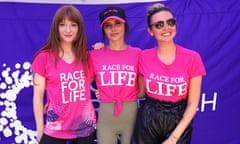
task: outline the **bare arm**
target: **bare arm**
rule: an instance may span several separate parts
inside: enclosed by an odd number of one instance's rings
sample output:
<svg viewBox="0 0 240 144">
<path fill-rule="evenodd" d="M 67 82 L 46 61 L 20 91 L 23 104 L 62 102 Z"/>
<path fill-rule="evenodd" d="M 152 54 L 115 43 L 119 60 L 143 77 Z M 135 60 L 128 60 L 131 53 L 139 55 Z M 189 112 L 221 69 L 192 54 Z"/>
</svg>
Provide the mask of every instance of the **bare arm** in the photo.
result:
<svg viewBox="0 0 240 144">
<path fill-rule="evenodd" d="M 202 76 L 198 76 L 190 79 L 189 92 L 187 106 L 185 111 L 183 115 L 183 117 L 177 126 L 171 134 L 170 137 L 162 144 L 169 144 L 176 143 L 177 141 L 181 136 L 184 131 L 188 126 L 192 120 L 197 111 L 198 106 L 200 97 L 201 86 Z"/>
<path fill-rule="evenodd" d="M 145 91 L 144 88 L 145 90 L 144 85 L 144 80 L 142 75 L 139 75 L 138 78 L 138 98 L 143 98 L 145 93 Z"/>
<path fill-rule="evenodd" d="M 33 98 L 33 102 L 34 114 L 35 120 L 37 131 L 37 137 L 38 141 L 40 140 L 43 133 L 44 121 L 43 115 L 44 111 L 44 107 L 43 100 L 45 88 L 45 78 L 40 75 L 36 73 L 34 73 L 33 76 L 34 89 L 33 94 L 34 94 Z"/>
</svg>

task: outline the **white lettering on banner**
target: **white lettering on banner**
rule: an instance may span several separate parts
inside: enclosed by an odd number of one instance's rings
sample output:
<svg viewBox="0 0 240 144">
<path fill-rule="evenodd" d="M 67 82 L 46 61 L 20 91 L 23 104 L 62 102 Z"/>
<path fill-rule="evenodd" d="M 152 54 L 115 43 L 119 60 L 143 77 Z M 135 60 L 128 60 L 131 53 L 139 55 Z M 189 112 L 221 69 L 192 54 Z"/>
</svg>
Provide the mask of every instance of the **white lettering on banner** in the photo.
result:
<svg viewBox="0 0 240 144">
<path fill-rule="evenodd" d="M 71 72 L 65 73 L 60 73 L 61 88 L 62 94 L 62 103 L 64 104 L 72 102 L 76 102 L 78 100 L 82 101 L 86 100 L 85 93 L 85 76 L 83 71 L 74 71 L 72 74 Z"/>
<path fill-rule="evenodd" d="M 205 106 L 208 105 L 212 105 L 212 111 L 215 111 L 216 110 L 217 98 L 217 92 L 214 92 L 213 96 L 213 100 L 206 100 L 206 94 L 204 93 L 202 94 L 201 101 L 201 112 L 204 112 L 205 110 Z"/>
<path fill-rule="evenodd" d="M 101 83 L 102 86 L 120 86 L 124 85 L 129 86 L 133 86 L 131 87 L 135 86 L 136 76 L 137 76 L 135 72 L 119 71 L 112 71 L 108 72 L 99 72 Z M 104 77 L 106 79 L 106 77 L 107 77 L 111 78 L 109 80 L 105 80 L 104 81 Z"/>
<path fill-rule="evenodd" d="M 146 79 L 146 90 L 150 93 L 158 95 L 171 96 L 175 95 L 177 96 L 181 96 L 186 94 L 187 92 L 187 84 L 186 82 L 181 84 L 172 84 L 156 81 L 158 82 L 154 81 L 150 80 L 151 79 Z M 150 87 L 150 85 L 154 85 L 153 84 L 157 86 L 155 87 Z M 164 80 L 168 80 L 166 79 L 164 78 Z"/>
</svg>

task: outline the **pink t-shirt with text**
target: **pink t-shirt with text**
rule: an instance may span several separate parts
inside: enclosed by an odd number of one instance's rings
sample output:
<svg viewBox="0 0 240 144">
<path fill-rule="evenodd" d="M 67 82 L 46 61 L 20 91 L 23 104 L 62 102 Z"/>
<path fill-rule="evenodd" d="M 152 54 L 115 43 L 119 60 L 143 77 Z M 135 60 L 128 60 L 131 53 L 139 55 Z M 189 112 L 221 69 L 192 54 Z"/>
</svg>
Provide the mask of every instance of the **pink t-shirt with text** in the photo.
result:
<svg viewBox="0 0 240 144">
<path fill-rule="evenodd" d="M 103 48 L 99 50 L 92 50 L 90 53 L 90 57 L 94 72 L 96 76 L 96 81 L 97 87 L 100 93 L 100 101 L 104 103 L 105 102 L 116 102 L 117 105 L 115 109 L 115 114 L 116 116 L 120 113 L 121 109 L 121 102 L 128 101 L 136 101 L 137 99 L 138 86 L 137 83 L 138 72 L 139 56 L 141 49 L 129 46 L 123 50 L 111 50 L 107 48 Z"/>
<path fill-rule="evenodd" d="M 140 58 L 140 67 L 139 69 L 144 78 L 145 90 L 148 96 L 162 101 L 169 101 L 174 102 L 178 101 L 187 97 L 188 93 L 189 80 L 193 77 L 206 75 L 205 69 L 202 61 L 200 55 L 196 52 L 182 47 L 176 44 L 176 56 L 174 62 L 168 66 L 160 61 L 157 55 L 157 48 L 147 49 L 142 52 Z"/>
<path fill-rule="evenodd" d="M 47 113 L 46 118 L 46 124 L 44 128 L 44 133 L 52 137 L 65 138 L 69 139 L 70 138 L 83 137 L 88 136 L 95 130 L 96 126 L 96 121 L 95 110 L 92 103 L 91 99 L 90 90 L 90 84 L 91 70 L 90 68 L 87 76 L 83 73 L 83 68 L 81 63 L 77 65 L 75 60 L 71 63 L 66 62 L 60 58 L 55 68 L 53 54 L 45 51 L 39 54 L 34 60 L 31 67 L 32 71 L 37 73 L 46 78 L 46 93 L 48 105 Z"/>
</svg>

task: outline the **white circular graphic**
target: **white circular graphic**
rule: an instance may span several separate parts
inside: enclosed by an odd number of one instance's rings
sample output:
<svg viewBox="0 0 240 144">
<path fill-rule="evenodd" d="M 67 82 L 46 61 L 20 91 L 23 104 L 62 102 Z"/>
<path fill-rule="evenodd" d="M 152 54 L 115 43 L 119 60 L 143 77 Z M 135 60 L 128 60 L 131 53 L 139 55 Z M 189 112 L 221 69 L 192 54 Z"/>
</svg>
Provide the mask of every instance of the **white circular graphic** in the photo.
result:
<svg viewBox="0 0 240 144">
<path fill-rule="evenodd" d="M 17 109 L 16 102 L 18 94 L 25 88 L 28 88 L 33 86 L 32 81 L 32 76 L 30 70 L 31 63 L 29 62 L 24 62 L 23 64 L 17 63 L 16 62 L 15 67 L 10 67 L 6 65 L 8 64 L 2 64 L 1 74 L 0 79 L 0 108 L 3 109 L 0 113 L 0 132 L 4 137 L 0 137 L 0 143 L 2 143 L 3 139 L 7 138 L 11 138 L 15 141 L 10 144 L 23 144 L 21 143 L 28 144 L 36 144 L 37 142 L 36 134 L 36 130 L 32 130 L 27 128 L 23 125 L 21 120 L 17 117 Z M 97 99 L 92 99 L 93 103 L 99 103 Z M 91 91 L 95 92 L 95 88 L 91 87 Z M 97 108 L 99 104 L 97 104 L 96 108 Z"/>
<path fill-rule="evenodd" d="M 15 143 L 34 144 L 38 143 L 37 142 L 36 137 L 36 132 L 35 130 L 27 129 L 18 118 L 17 115 L 17 109 L 15 101 L 16 101 L 18 95 L 24 88 L 28 88 L 32 86 L 32 78 L 30 70 L 30 66 L 31 66 L 30 62 L 24 62 L 23 64 L 17 63 L 14 68 L 9 67 L 5 64 L 2 64 L 2 68 L 0 80 L 0 108 L 3 109 L 0 114 L 0 131 L 3 135 L 5 138 L 14 137 Z M 3 138 L 0 138 L 0 144 L 1 142 Z"/>
</svg>

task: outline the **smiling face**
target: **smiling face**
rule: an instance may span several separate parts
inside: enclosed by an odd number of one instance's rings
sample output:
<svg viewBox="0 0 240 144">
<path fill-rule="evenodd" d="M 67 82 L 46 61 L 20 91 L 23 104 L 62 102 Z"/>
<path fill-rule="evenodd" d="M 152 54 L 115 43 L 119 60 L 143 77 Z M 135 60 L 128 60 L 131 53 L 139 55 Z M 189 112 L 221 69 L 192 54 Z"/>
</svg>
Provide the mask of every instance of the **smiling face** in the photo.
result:
<svg viewBox="0 0 240 144">
<path fill-rule="evenodd" d="M 67 18 L 64 19 L 59 23 L 58 28 L 59 33 L 60 37 L 60 40 L 65 43 L 73 43 L 76 39 L 78 31 L 78 24 L 76 22 L 72 21 Z"/>
<path fill-rule="evenodd" d="M 154 14 L 153 14 L 150 20 L 150 27 L 148 29 L 148 33 L 149 31 L 150 35 L 155 37 L 158 42 L 172 42 L 174 37 L 175 37 L 176 33 L 176 24 L 174 20 L 175 20 L 173 16 L 170 12 L 166 11 L 160 11 Z"/>
</svg>

